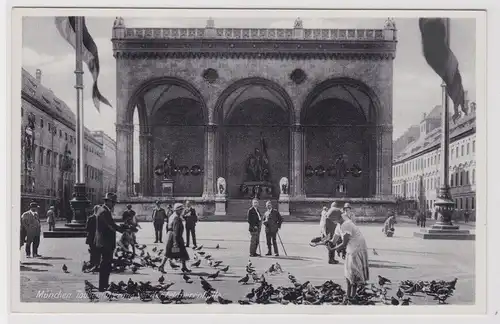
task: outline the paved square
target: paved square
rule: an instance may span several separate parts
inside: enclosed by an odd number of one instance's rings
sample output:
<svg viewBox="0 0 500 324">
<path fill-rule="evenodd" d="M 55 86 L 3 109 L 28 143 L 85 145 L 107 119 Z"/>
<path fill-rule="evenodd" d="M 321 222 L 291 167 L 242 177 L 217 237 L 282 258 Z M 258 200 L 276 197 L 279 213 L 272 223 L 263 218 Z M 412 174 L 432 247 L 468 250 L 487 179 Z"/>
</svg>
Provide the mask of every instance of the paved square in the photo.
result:
<svg viewBox="0 0 500 324">
<path fill-rule="evenodd" d="M 413 237 L 413 232 L 418 229 L 412 224 L 401 224 L 396 227 L 396 235 L 392 238 L 387 238 L 382 234 L 380 225 L 361 225 L 361 229 L 367 241 L 370 261 L 370 280 L 376 282 L 379 274 L 391 279 L 395 288 L 401 280 L 451 280 L 457 276 L 458 282 L 454 296 L 448 299 L 449 304 L 473 304 L 475 292 L 474 272 L 475 266 L 475 241 L 447 241 L 423 240 Z M 22 249 L 21 272 L 21 300 L 25 302 L 89 302 L 85 299 L 81 299 L 85 279 L 97 285 L 98 275 L 81 273 L 82 260 L 88 260 L 87 248 L 83 238 L 49 239 L 42 239 L 39 251 L 44 257 L 40 259 L 26 259 Z M 327 280 L 332 280 L 340 284 L 345 288 L 344 269 L 342 262 L 337 265 L 328 265 L 326 259 L 327 253 L 324 247 L 313 248 L 309 246 L 310 239 L 319 233 L 319 224 L 305 223 L 285 223 L 280 234 L 289 256 L 285 256 L 280 245 L 281 257 L 271 257 L 251 258 L 258 273 L 264 272 L 272 263 L 279 262 L 285 273 L 280 275 L 268 276 L 267 280 L 274 285 L 288 285 L 287 272 L 294 274 L 300 282 L 309 280 L 314 284 L 320 284 Z M 236 283 L 245 273 L 245 267 L 248 261 L 249 239 L 246 223 L 230 222 L 200 222 L 197 228 L 198 245 L 203 244 L 205 250 L 217 260 L 221 260 L 230 267 L 229 271 L 211 283 L 224 297 L 235 301 L 244 297 L 254 285 L 243 285 Z M 184 289 L 185 293 L 201 294 L 202 290 L 197 276 L 216 272 L 203 261 L 199 269 L 193 268 L 193 284 L 188 284 L 183 281 L 179 270 L 173 271 L 166 265 L 166 281 L 175 282 L 171 289 L 172 293 Z M 151 281 L 154 285 L 160 276 L 159 272 L 149 268 L 143 268 L 133 275 L 131 271 L 119 274 L 112 274 L 110 280 L 116 282 L 131 278 L 135 281 Z M 154 244 L 154 231 L 151 223 L 142 223 L 142 228 L 137 235 L 139 243 L 148 245 L 147 249 L 151 250 L 155 245 L 163 249 L 165 244 Z M 412 301 L 416 304 L 436 304 L 431 298 L 413 297 Z M 203 303 L 203 299 L 191 299 L 187 303 Z M 70 273 L 63 273 L 62 264 L 67 264 Z M 262 232 L 261 243 L 265 246 L 265 237 Z M 49 298 L 48 293 L 60 293 Z M 123 300 L 123 302 L 141 302 L 137 300 L 130 301 Z M 214 249 L 218 243 L 220 248 Z"/>
</svg>

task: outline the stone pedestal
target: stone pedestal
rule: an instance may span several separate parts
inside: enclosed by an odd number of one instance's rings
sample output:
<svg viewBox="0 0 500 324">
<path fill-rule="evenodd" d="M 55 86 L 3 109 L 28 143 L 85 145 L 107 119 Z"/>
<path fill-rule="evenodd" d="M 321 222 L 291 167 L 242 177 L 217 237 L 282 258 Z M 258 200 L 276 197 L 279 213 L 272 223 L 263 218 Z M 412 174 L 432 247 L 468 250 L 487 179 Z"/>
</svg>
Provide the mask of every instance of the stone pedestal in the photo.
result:
<svg viewBox="0 0 500 324">
<path fill-rule="evenodd" d="M 214 215 L 217 216 L 225 216 L 226 214 L 226 199 L 225 195 L 223 195 L 217 194 L 215 198 L 215 210 Z"/>
<path fill-rule="evenodd" d="M 174 187 L 174 180 L 170 179 L 163 179 L 162 182 L 162 196 L 164 197 L 171 198 L 173 197 Z"/>
<path fill-rule="evenodd" d="M 278 202 L 278 209 L 279 213 L 283 216 L 289 216 L 290 214 L 290 198 L 288 194 L 280 194 Z"/>
<path fill-rule="evenodd" d="M 71 207 L 73 210 L 74 219 L 69 223 L 65 224 L 65 227 L 57 228 L 53 231 L 46 231 L 42 234 L 44 238 L 57 238 L 80 237 L 87 237 L 86 228 L 86 223 L 88 215 L 90 211 L 90 202 L 86 196 L 86 189 L 85 184 L 76 183 L 74 187 L 74 196 L 70 203 Z"/>
<path fill-rule="evenodd" d="M 244 197 L 250 198 L 250 199 L 254 198 L 263 199 L 272 199 L 272 183 L 265 181 L 248 181 L 240 185 L 240 190 Z"/>
</svg>

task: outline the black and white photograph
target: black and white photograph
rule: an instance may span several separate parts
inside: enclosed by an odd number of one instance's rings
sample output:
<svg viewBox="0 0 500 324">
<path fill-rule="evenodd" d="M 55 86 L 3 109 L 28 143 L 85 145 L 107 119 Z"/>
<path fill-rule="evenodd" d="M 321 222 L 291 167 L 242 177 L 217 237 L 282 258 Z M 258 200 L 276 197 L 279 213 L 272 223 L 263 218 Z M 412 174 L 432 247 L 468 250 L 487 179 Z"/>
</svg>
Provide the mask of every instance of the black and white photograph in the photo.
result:
<svg viewBox="0 0 500 324">
<path fill-rule="evenodd" d="M 12 63 L 12 206 L 12 294 L 18 310 L 64 311 L 63 304 L 75 311 L 98 309 L 102 312 L 119 307 L 124 313 L 154 304 L 165 312 L 190 311 L 187 305 L 234 312 L 309 312 L 315 308 L 325 314 L 338 313 L 350 308 L 374 310 L 385 314 L 423 311 L 476 313 L 485 310 L 485 176 L 485 125 L 484 52 L 485 16 L 479 12 L 322 11 L 306 10 L 154 10 L 14 9 L 11 24 L 17 54 Z"/>
</svg>

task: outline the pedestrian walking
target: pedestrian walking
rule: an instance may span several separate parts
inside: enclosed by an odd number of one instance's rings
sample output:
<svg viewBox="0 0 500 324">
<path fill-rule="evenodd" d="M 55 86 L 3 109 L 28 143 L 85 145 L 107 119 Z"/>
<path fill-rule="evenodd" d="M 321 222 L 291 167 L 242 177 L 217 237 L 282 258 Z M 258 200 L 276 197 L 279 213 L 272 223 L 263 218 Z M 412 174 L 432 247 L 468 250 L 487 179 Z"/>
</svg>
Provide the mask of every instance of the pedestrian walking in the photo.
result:
<svg viewBox="0 0 500 324">
<path fill-rule="evenodd" d="M 252 207 L 250 207 L 247 213 L 247 221 L 249 225 L 250 239 L 250 257 L 257 257 L 261 255 L 257 253 L 257 249 L 259 245 L 260 235 L 262 222 L 262 218 L 260 213 L 258 209 L 259 202 L 257 198 L 252 199 Z"/>
<path fill-rule="evenodd" d="M 277 209 L 273 208 L 271 201 L 267 201 L 266 204 L 267 211 L 265 212 L 264 217 L 263 224 L 265 227 L 266 240 L 268 251 L 266 255 L 268 256 L 272 255 L 271 250 L 271 244 L 274 249 L 275 256 L 279 256 L 278 246 L 276 240 L 278 232 L 280 229 L 283 221 L 282 217 Z"/>
<path fill-rule="evenodd" d="M 420 227 L 425 228 L 426 226 L 426 216 L 425 212 L 421 212 L 420 215 Z"/>
<path fill-rule="evenodd" d="M 118 226 L 112 218 L 112 210 L 113 210 L 117 200 L 116 194 L 112 193 L 107 193 L 104 199 L 104 203 L 98 210 L 96 214 L 95 246 L 99 249 L 101 259 L 99 269 L 99 291 L 105 292 L 109 285 L 109 279 L 112 268 L 113 253 L 116 247 L 116 232 L 124 233 L 124 229 L 123 226 Z"/>
<path fill-rule="evenodd" d="M 174 212 L 169 218 L 167 225 L 167 236 L 166 241 L 165 256 L 159 268 L 160 272 L 165 272 L 164 267 L 167 260 L 171 260 L 176 259 L 180 260 L 182 264 L 181 271 L 184 272 L 192 272 L 187 268 L 186 263 L 190 258 L 186 248 L 185 243 L 183 238 L 184 232 L 184 226 L 182 221 L 182 217 L 184 206 L 180 203 L 176 203 L 173 208 Z"/>
<path fill-rule="evenodd" d="M 96 229 L 96 216 L 99 209 L 101 205 L 95 205 L 93 209 L 93 213 L 87 218 L 86 227 L 87 236 L 86 239 L 86 244 L 88 245 L 89 249 L 88 249 L 90 257 L 89 266 L 89 270 L 94 272 L 97 271 L 100 263 L 100 250 L 96 247 L 95 243 Z"/>
<path fill-rule="evenodd" d="M 419 211 L 416 211 L 415 213 L 415 217 L 417 225 L 417 227 L 421 227 L 421 216 Z"/>
<path fill-rule="evenodd" d="M 26 245 L 25 250 L 27 258 L 36 257 L 42 257 L 38 253 L 39 243 L 40 245 L 41 226 L 38 211 L 39 205 L 35 202 L 31 202 L 29 206 L 30 210 L 23 213 L 21 217 L 22 227 L 26 236 Z"/>
<path fill-rule="evenodd" d="M 464 213 L 464 222 L 467 223 L 469 222 L 470 214 L 468 210 L 467 209 Z"/>
<path fill-rule="evenodd" d="M 155 242 L 153 243 L 163 243 L 162 238 L 162 234 L 164 222 L 167 220 L 167 215 L 165 209 L 161 207 L 160 201 L 155 201 L 156 207 L 154 208 L 152 216 L 155 233 Z"/>
<path fill-rule="evenodd" d="M 185 209 L 183 217 L 185 221 L 186 239 L 186 247 L 189 247 L 190 243 L 190 236 L 192 237 L 193 245 L 193 247 L 197 248 L 196 237 L 196 232 L 195 230 L 198 219 L 196 211 L 191 205 L 191 201 L 186 201 L 186 209 Z"/>
<path fill-rule="evenodd" d="M 54 206 L 50 206 L 48 212 L 47 210 L 46 219 L 49 226 L 49 231 L 53 231 L 55 228 L 55 215 Z"/>
<path fill-rule="evenodd" d="M 132 205 L 128 204 L 126 209 L 122 215 L 123 222 L 123 226 L 128 230 L 124 231 L 118 243 L 120 247 L 127 251 L 129 251 L 132 247 L 132 257 L 135 257 L 136 253 L 135 246 L 137 243 L 136 237 L 136 233 L 140 227 L 137 220 L 135 211 L 132 210 Z"/>
<path fill-rule="evenodd" d="M 343 217 L 337 213 L 332 213 L 336 219 L 335 219 L 338 224 L 338 232 L 342 238 L 342 242 L 331 249 L 332 251 L 346 250 L 346 257 L 344 267 L 344 273 L 347 283 L 347 298 L 350 299 L 354 298 L 357 292 L 358 286 L 363 286 L 369 279 L 369 268 L 367 247 L 365 239 L 358 227 L 350 220 Z"/>
</svg>

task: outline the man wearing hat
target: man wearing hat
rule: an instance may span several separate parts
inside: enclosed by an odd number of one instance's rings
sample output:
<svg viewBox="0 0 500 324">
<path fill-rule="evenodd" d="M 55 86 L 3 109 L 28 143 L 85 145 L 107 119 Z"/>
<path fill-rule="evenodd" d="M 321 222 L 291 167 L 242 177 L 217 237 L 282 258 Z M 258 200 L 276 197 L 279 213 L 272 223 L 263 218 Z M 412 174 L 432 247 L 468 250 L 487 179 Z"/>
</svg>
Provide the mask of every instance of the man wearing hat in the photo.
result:
<svg viewBox="0 0 500 324">
<path fill-rule="evenodd" d="M 349 219 L 350 220 L 354 223 L 355 223 L 355 216 L 353 212 L 352 211 L 351 205 L 349 203 L 345 203 L 343 209 L 343 215 L 345 219 Z"/>
<path fill-rule="evenodd" d="M 167 220 L 167 215 L 165 209 L 161 207 L 160 202 L 161 201 L 157 201 L 155 202 L 156 206 L 153 210 L 153 212 L 152 216 L 155 233 L 155 242 L 153 243 L 163 243 L 162 238 L 162 231 L 165 220 Z"/>
<path fill-rule="evenodd" d="M 103 292 L 109 287 L 109 278 L 112 268 L 112 261 L 114 249 L 116 248 L 116 232 L 124 233 L 123 227 L 116 224 L 113 219 L 112 212 L 117 200 L 116 194 L 112 193 L 107 193 L 104 199 L 104 203 L 98 210 L 96 214 L 96 225 L 95 246 L 100 250 L 101 260 L 99 268 L 99 291 Z"/>
<path fill-rule="evenodd" d="M 257 248 L 259 247 L 260 241 L 259 243 L 262 221 L 262 217 L 258 209 L 259 202 L 257 198 L 252 199 L 252 205 L 249 209 L 247 213 L 247 221 L 249 225 L 249 230 L 251 238 L 250 243 L 250 257 L 257 257 L 261 255 L 257 253 Z"/>
<path fill-rule="evenodd" d="M 21 219 L 22 236 L 25 235 L 26 237 L 26 245 L 25 250 L 27 258 L 36 257 L 41 257 L 38 253 L 38 248 L 40 243 L 41 227 L 38 211 L 38 204 L 35 202 L 31 202 L 29 206 L 30 210 L 22 214 Z M 31 247 L 34 249 L 31 252 Z M 33 254 L 30 253 L 33 252 Z"/>
</svg>

